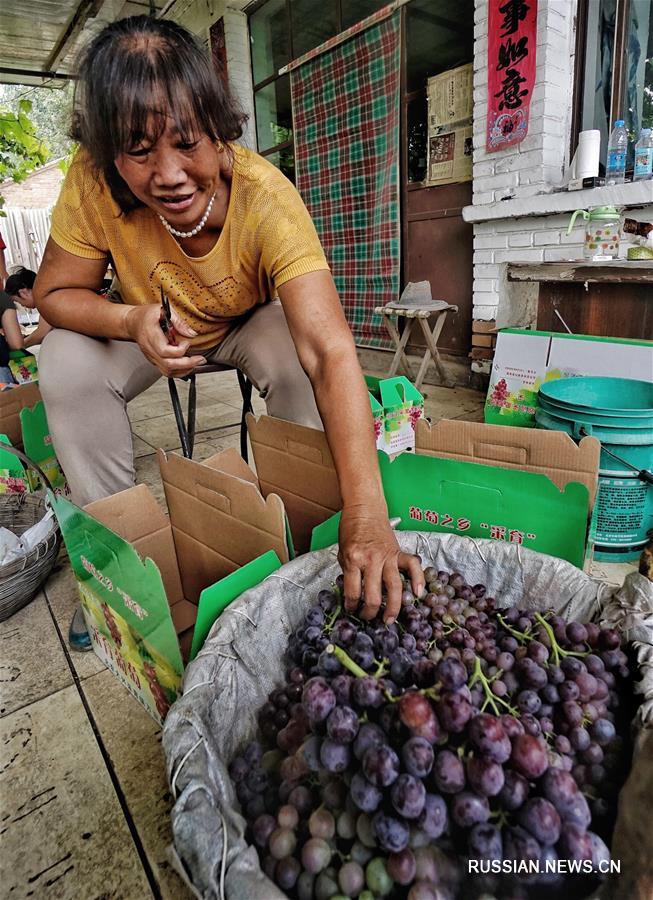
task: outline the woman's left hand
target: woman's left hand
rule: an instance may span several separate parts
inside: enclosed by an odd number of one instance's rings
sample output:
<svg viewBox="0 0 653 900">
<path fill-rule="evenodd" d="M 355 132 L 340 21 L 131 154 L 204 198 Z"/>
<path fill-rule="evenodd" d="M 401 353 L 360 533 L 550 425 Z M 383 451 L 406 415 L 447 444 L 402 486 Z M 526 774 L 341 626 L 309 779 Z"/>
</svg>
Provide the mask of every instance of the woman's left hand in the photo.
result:
<svg viewBox="0 0 653 900">
<path fill-rule="evenodd" d="M 389 624 L 397 618 L 401 605 L 402 584 L 399 570 L 409 572 L 413 593 L 420 597 L 424 589 L 424 577 L 419 557 L 402 552 L 391 528 L 385 510 L 375 511 L 365 505 L 344 507 L 341 517 L 339 533 L 339 561 L 343 569 L 345 606 L 348 611 L 353 612 L 359 604 L 364 588 L 364 602 L 361 617 L 369 620 L 376 616 L 381 606 L 382 590 L 385 585 L 387 595 L 383 621 Z"/>
</svg>

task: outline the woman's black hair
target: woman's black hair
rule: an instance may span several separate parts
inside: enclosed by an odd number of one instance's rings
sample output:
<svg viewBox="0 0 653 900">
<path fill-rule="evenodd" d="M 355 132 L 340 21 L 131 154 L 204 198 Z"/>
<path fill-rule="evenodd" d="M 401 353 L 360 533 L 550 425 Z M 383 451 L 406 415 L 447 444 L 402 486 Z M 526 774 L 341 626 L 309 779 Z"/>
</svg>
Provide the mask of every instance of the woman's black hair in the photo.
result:
<svg viewBox="0 0 653 900">
<path fill-rule="evenodd" d="M 7 279 L 5 283 L 4 290 L 9 296 L 18 296 L 21 289 L 32 289 L 36 278 L 36 273 L 24 267 L 18 267 Z"/>
<path fill-rule="evenodd" d="M 134 16 L 111 23 L 84 49 L 78 62 L 73 121 L 71 135 L 89 154 L 96 167 L 104 176 L 116 201 L 124 214 L 144 205 L 132 193 L 115 168 L 115 159 L 144 140 L 155 142 L 165 130 L 167 116 L 173 117 L 182 140 L 191 142 L 204 132 L 213 142 L 227 143 L 241 137 L 246 117 L 231 97 L 225 82 L 215 70 L 208 55 L 192 34 L 175 22 L 143 16 Z"/>
</svg>

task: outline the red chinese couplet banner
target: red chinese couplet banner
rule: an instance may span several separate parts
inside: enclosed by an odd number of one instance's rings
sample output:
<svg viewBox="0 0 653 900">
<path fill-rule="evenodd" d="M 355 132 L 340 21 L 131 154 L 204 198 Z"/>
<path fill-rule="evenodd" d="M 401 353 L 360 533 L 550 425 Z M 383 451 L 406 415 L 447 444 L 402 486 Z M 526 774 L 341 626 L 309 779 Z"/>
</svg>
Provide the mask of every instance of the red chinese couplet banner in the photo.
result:
<svg viewBox="0 0 653 900">
<path fill-rule="evenodd" d="M 499 150 L 520 142 L 527 136 L 530 106 L 535 79 L 536 58 L 537 0 L 489 0 L 488 45 L 488 111 L 486 149 L 490 152 Z"/>
</svg>

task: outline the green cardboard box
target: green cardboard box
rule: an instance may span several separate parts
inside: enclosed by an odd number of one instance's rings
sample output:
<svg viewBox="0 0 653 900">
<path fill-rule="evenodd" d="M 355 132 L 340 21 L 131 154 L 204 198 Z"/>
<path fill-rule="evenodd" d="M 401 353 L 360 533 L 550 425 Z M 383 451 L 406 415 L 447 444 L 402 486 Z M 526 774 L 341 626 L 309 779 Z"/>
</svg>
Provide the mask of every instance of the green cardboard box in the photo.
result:
<svg viewBox="0 0 653 900">
<path fill-rule="evenodd" d="M 26 455 L 42 469 L 55 493 L 66 495 L 70 493 L 64 474 L 56 458 L 51 438 L 43 401 L 38 400 L 32 408 L 25 406 L 18 412 L 22 438 L 21 443 Z M 22 462 L 13 454 L 0 448 L 0 493 L 34 491 L 44 487 L 38 474 L 34 469 L 24 467 Z M 2 434 L 0 438 L 1 443 L 14 446 L 8 435 Z M 25 385 L 25 389 L 33 388 L 37 390 L 35 385 Z"/>
<path fill-rule="evenodd" d="M 8 366 L 17 384 L 21 385 L 38 382 L 38 369 L 37 360 L 35 356 L 27 351 L 20 350 L 10 351 Z"/>
<path fill-rule="evenodd" d="M 373 414 L 377 448 L 390 456 L 406 451 L 415 451 L 415 426 L 419 418 L 423 416 L 424 406 L 423 396 L 405 376 L 381 379 L 366 375 L 366 380 Z"/>
<path fill-rule="evenodd" d="M 255 476 L 234 450 L 228 450 L 201 463 L 158 451 L 168 516 L 145 485 L 140 485 L 80 509 L 64 497 L 50 495 L 78 585 L 84 613 L 96 654 L 157 721 L 161 723 L 180 689 L 185 661 L 197 653 L 219 613 L 240 593 L 260 581 L 290 558 L 285 512 L 279 496 L 262 497 Z"/>
<path fill-rule="evenodd" d="M 29 477 L 21 461 L 12 453 L 4 449 L 4 446 L 12 446 L 7 435 L 0 434 L 0 493 L 25 493 L 31 491 L 31 486 Z"/>
<path fill-rule="evenodd" d="M 515 329 L 503 329 L 498 335 L 485 408 L 485 422 L 489 424 L 510 425 L 534 428 L 540 386 L 546 381 L 583 375 L 638 379 L 644 377 L 643 373 L 653 373 L 653 342 Z"/>
<path fill-rule="evenodd" d="M 33 408 L 23 408 L 20 413 L 20 418 L 24 450 L 25 454 L 41 468 L 47 477 L 55 493 L 70 496 L 70 491 L 65 476 L 55 454 L 43 401 L 39 401 Z M 29 473 L 31 490 L 37 490 L 43 487 L 39 475 L 30 469 Z"/>
<path fill-rule="evenodd" d="M 423 419 L 417 426 L 416 454 L 403 454 L 393 460 L 379 452 L 379 462 L 390 518 L 400 518 L 399 529 L 431 531 L 506 541 L 564 559 L 582 568 L 591 544 L 591 522 L 597 482 L 600 445 L 595 438 L 584 438 L 579 445 L 561 432 L 534 431 L 444 420 L 431 428 Z M 319 549 L 337 541 L 338 516 L 315 528 L 311 549 Z"/>
</svg>

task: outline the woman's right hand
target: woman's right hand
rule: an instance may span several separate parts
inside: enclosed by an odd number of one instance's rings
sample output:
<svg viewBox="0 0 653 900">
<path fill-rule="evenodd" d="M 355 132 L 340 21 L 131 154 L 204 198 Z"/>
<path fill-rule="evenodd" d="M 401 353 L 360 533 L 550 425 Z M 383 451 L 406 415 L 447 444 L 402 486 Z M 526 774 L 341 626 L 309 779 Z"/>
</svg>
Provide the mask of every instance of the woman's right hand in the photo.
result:
<svg viewBox="0 0 653 900">
<path fill-rule="evenodd" d="M 196 336 L 196 332 L 180 319 L 181 318 L 172 310 L 172 321 L 177 337 L 177 345 L 170 344 L 160 325 L 161 308 L 157 303 L 129 307 L 125 322 L 130 339 L 137 343 L 145 356 L 151 362 L 167 377 L 184 377 L 198 367 L 206 363 L 206 359 L 199 355 L 189 355 L 190 343 L 188 339 Z"/>
</svg>

